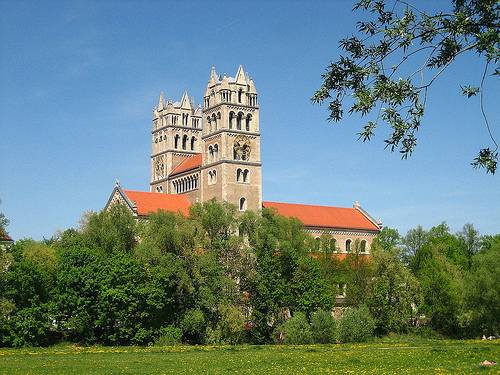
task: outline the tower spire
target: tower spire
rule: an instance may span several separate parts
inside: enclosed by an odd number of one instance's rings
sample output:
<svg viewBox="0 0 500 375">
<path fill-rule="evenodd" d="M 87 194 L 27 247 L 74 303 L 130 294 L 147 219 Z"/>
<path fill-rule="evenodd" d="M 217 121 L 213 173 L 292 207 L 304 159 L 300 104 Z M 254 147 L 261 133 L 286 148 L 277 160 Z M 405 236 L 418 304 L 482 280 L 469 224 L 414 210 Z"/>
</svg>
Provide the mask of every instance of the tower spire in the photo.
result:
<svg viewBox="0 0 500 375">
<path fill-rule="evenodd" d="M 188 93 L 189 92 L 185 91 L 182 97 L 181 102 L 181 108 L 186 109 L 192 109 L 192 106 L 190 102 Z"/>
<path fill-rule="evenodd" d="M 164 107 L 164 94 L 162 90 L 159 97 L 158 108 L 159 109 L 163 109 Z"/>
<path fill-rule="evenodd" d="M 211 67 L 210 78 L 210 84 L 215 84 L 218 80 L 218 76 L 216 71 L 215 66 L 213 66 Z"/>
<path fill-rule="evenodd" d="M 236 83 L 243 84 L 247 84 L 247 81 L 243 66 L 241 65 L 240 64 L 237 72 L 235 78 Z"/>
</svg>

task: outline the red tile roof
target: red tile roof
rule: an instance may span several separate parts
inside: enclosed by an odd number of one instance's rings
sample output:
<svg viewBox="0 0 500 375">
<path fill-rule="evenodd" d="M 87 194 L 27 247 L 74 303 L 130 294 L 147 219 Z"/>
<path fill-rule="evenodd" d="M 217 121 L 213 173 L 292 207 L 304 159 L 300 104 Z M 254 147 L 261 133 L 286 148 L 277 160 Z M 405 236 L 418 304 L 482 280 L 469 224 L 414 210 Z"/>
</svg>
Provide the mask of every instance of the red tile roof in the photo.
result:
<svg viewBox="0 0 500 375">
<path fill-rule="evenodd" d="M 156 212 L 160 209 L 173 212 L 179 212 L 187 216 L 189 212 L 190 203 L 186 197 L 181 195 L 149 192 L 145 192 L 126 190 L 123 191 L 129 200 L 135 203 L 138 215 L 145 215 Z"/>
<path fill-rule="evenodd" d="M 179 163 L 173 170 L 170 175 L 171 176 L 184 172 L 195 169 L 201 166 L 202 162 L 202 155 L 203 154 L 199 153 L 198 154 L 192 155 L 188 157 Z"/>
<path fill-rule="evenodd" d="M 298 219 L 307 227 L 335 228 L 379 231 L 381 229 L 359 210 L 355 208 L 350 208 L 310 205 L 272 202 L 263 202 L 263 207 L 276 209 L 277 213 L 286 217 L 294 217 Z"/>
</svg>

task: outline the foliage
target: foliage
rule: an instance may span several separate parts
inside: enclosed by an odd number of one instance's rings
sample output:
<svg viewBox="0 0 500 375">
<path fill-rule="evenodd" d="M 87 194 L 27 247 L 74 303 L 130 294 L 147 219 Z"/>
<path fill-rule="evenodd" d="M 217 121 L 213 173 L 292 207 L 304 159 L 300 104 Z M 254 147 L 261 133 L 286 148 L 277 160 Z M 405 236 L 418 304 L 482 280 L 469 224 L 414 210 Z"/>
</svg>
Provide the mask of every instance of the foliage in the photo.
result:
<svg viewBox="0 0 500 375">
<path fill-rule="evenodd" d="M 446 336 L 471 336 L 498 330 L 497 312 L 500 236 L 480 237 L 470 225 L 458 234 L 451 234 L 445 222 L 426 231 L 421 228 L 407 234 L 402 240 L 396 230 L 385 229 L 373 243 L 371 257 L 361 253 L 359 240 L 354 242 L 352 252 L 341 258 L 333 253 L 331 237 L 322 235 L 319 249 L 298 220 L 281 217 L 271 210 L 264 209 L 261 214 L 248 212 L 238 216 L 232 206 L 212 201 L 194 206 L 191 217 L 157 211 L 149 220 L 137 222 L 126 209 L 120 208 L 87 215 L 81 228 L 58 233 L 49 241 L 20 240 L 1 254 L 0 285 L 0 346 L 48 345 L 61 341 L 86 344 L 131 345 L 203 344 L 270 343 L 281 337 L 286 342 L 333 342 L 336 334 L 341 341 L 365 340 L 377 329 L 378 334 L 409 331 L 412 323 L 423 313 L 431 328 Z M 337 323 L 329 314 L 343 285 L 347 285 L 344 304 L 350 307 Z"/>
<path fill-rule="evenodd" d="M 493 245 L 477 254 L 474 258 L 471 272 L 465 277 L 465 295 L 466 305 L 471 317 L 471 322 L 474 332 L 481 334 L 489 335 L 493 334 L 498 335 L 500 330 L 500 241 L 496 241 Z"/>
<path fill-rule="evenodd" d="M 290 318 L 277 329 L 277 335 L 278 339 L 282 337 L 282 342 L 286 344 L 309 344 L 313 342 L 313 334 L 310 327 L 309 323 L 305 314 L 301 312 L 297 312 L 295 315 Z"/>
<path fill-rule="evenodd" d="M 500 23 L 500 6 L 497 0 L 451 0 L 453 10 L 430 13 L 422 11 L 405 1 L 369 0 L 359 0 L 353 9 L 366 11 L 368 15 L 364 21 L 358 22 L 358 34 L 341 40 L 340 47 L 344 52 L 337 61 L 331 63 L 323 75 L 323 84 L 311 99 L 315 102 L 329 101 L 329 120 L 337 122 L 343 118 L 346 105 L 350 114 L 355 113 L 364 117 L 373 114 L 359 133 L 359 139 L 369 141 L 374 137 L 376 128 L 385 122 L 391 130 L 385 141 L 386 147 L 393 151 L 398 150 L 404 159 L 411 155 L 417 145 L 417 135 L 424 113 L 429 89 L 448 67 L 463 54 L 471 53 L 481 60 L 484 67 L 478 79 L 480 86 L 462 85 L 461 92 L 468 97 L 480 95 L 480 106 L 487 131 L 495 148 L 483 147 L 472 163 L 473 167 L 483 167 L 490 173 L 495 173 L 498 159 L 498 145 L 492 134 L 483 108 L 484 82 L 487 75 L 498 76 L 500 35 L 498 27 Z"/>
<path fill-rule="evenodd" d="M 162 346 L 169 346 L 176 345 L 180 344 L 182 336 L 182 331 L 180 328 L 173 326 L 167 326 L 159 329 L 159 337 L 155 340 L 155 345 Z"/>
<path fill-rule="evenodd" d="M 370 285 L 370 296 L 368 300 L 368 304 L 375 321 L 378 334 L 384 334 L 390 332 L 403 332 L 407 330 L 411 319 L 417 316 L 417 306 L 420 306 L 422 299 L 419 282 L 413 274 L 403 264 L 394 253 L 381 249 L 372 246 L 374 269 L 374 277 Z"/>
<path fill-rule="evenodd" d="M 107 253 L 124 252 L 130 252 L 136 244 L 136 222 L 131 213 L 124 205 L 113 205 L 108 210 L 97 213 L 89 213 L 83 220 L 81 233 L 85 244 L 88 248 L 95 248 Z"/>
<path fill-rule="evenodd" d="M 0 236 L 6 235 L 7 234 L 7 230 L 6 229 L 9 224 L 9 220 L 8 220 L 3 212 L 0 212 Z M 0 202 L 1 204 L 1 199 Z"/>
<path fill-rule="evenodd" d="M 459 268 L 443 254 L 445 252 L 442 245 L 429 244 L 422 249 L 419 253 L 419 265 L 416 275 L 421 285 L 423 297 L 422 311 L 431 321 L 431 326 L 439 332 L 448 335 L 460 335 L 461 333 L 459 317 L 463 311 L 463 281 L 462 274 Z"/>
<path fill-rule="evenodd" d="M 347 308 L 344 312 L 338 324 L 338 340 L 341 342 L 362 342 L 367 341 L 371 336 L 372 338 L 375 328 L 375 323 L 367 306 L 361 306 L 356 308 Z"/>
<path fill-rule="evenodd" d="M 336 330 L 337 324 L 333 317 L 331 312 L 326 310 L 318 310 L 311 315 L 311 326 L 314 342 L 321 344 L 326 344 L 335 342 L 336 338 Z"/>
</svg>

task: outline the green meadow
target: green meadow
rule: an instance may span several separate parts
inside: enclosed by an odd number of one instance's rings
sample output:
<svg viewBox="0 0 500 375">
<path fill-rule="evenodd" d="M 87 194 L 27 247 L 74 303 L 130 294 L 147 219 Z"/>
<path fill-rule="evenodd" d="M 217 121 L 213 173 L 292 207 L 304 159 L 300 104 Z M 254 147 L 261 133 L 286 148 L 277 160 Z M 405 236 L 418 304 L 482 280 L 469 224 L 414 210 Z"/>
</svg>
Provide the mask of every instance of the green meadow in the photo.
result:
<svg viewBox="0 0 500 375">
<path fill-rule="evenodd" d="M 312 345 L 221 346 L 115 347 L 63 345 L 47 348 L 0 349 L 0 374 L 190 374 L 194 373 L 215 374 L 321 374 L 334 373 L 357 374 L 449 374 L 500 373 L 500 365 L 487 368 L 479 364 L 485 360 L 500 362 L 500 343 L 476 340 L 441 340 L 384 339 L 362 344 Z"/>
</svg>

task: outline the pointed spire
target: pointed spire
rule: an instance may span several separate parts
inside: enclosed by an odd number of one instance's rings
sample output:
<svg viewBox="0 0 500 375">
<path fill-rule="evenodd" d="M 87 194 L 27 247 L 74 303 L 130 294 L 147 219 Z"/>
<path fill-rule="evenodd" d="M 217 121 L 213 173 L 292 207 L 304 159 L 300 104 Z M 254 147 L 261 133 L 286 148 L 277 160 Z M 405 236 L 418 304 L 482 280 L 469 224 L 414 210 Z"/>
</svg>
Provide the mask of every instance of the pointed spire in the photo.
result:
<svg viewBox="0 0 500 375">
<path fill-rule="evenodd" d="M 163 91 L 160 93 L 158 105 L 158 109 L 160 110 L 164 108 L 164 95 Z"/>
<path fill-rule="evenodd" d="M 236 83 L 243 84 L 247 84 L 247 82 L 244 70 L 242 65 L 240 65 L 236 74 L 235 79 Z"/>
<path fill-rule="evenodd" d="M 218 82 L 218 76 L 214 65 L 213 67 L 212 65 L 210 75 L 209 85 L 212 85 Z"/>
<path fill-rule="evenodd" d="M 187 91 L 185 91 L 181 100 L 181 105 L 180 107 L 184 109 L 188 109 L 191 110 L 192 108 Z"/>
</svg>

